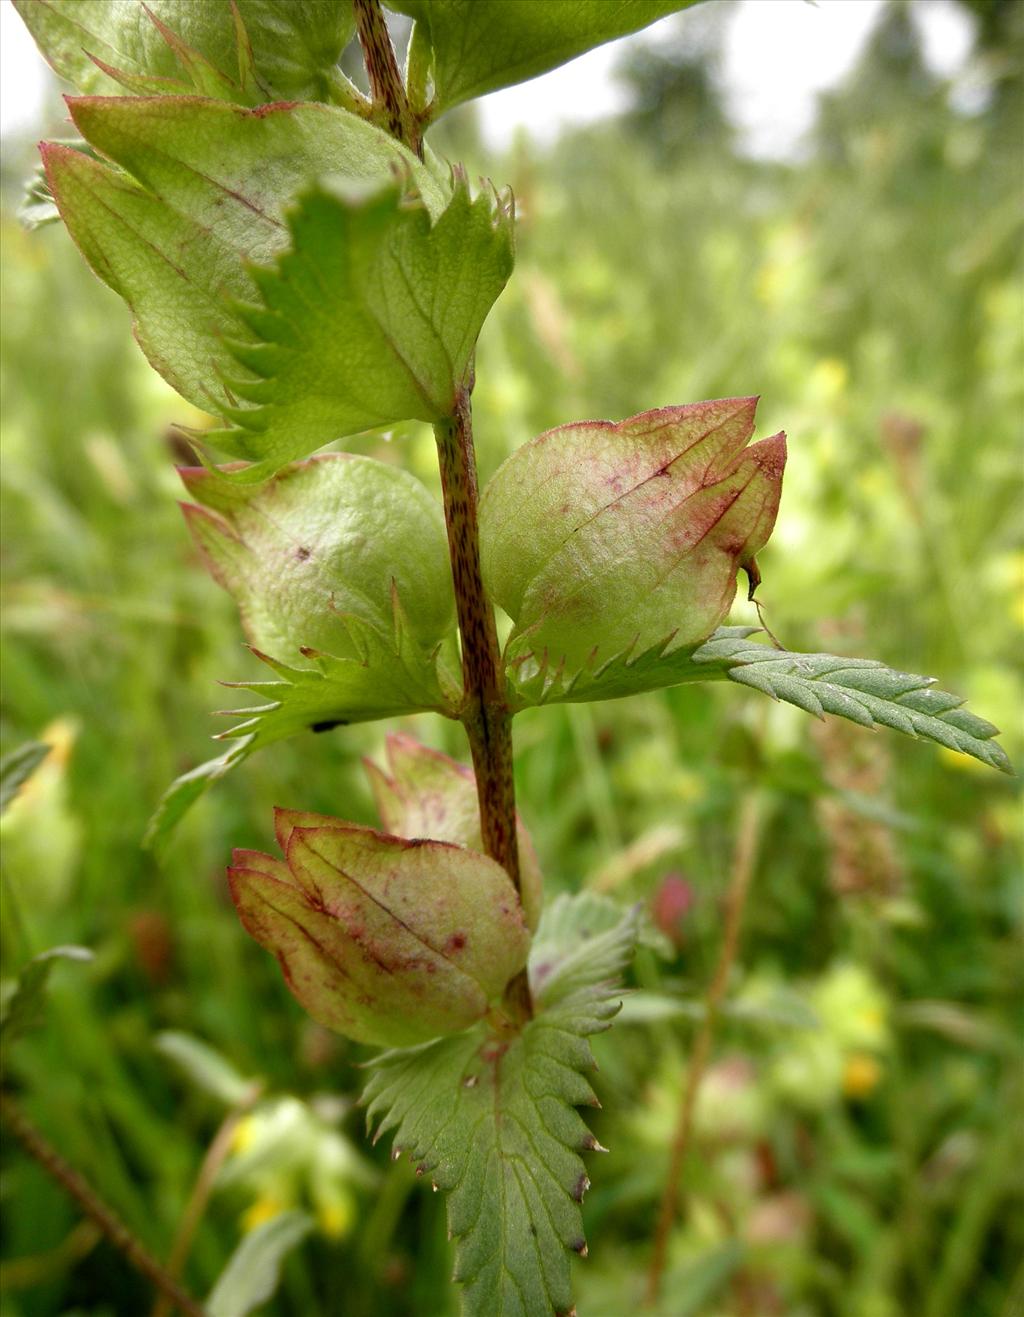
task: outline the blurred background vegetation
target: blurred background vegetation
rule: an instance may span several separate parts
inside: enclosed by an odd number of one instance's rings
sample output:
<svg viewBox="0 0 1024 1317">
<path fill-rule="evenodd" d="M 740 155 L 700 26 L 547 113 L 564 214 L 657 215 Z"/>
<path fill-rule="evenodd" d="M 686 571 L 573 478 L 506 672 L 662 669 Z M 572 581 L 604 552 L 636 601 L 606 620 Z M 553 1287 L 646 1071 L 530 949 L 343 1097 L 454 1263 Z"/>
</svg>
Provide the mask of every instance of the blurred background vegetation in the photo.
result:
<svg viewBox="0 0 1024 1317">
<path fill-rule="evenodd" d="M 756 863 L 739 962 L 702 1098 L 660 1311 L 670 1317 L 1010 1317 L 1024 1312 L 1022 914 L 1018 785 L 953 752 L 806 716 L 732 689 L 688 687 L 609 704 L 533 710 L 517 721 L 518 791 L 553 890 L 591 888 L 647 905 L 667 938 L 662 954 L 642 952 L 622 1023 L 598 1041 L 601 1158 L 585 1208 L 592 1257 L 577 1268 L 583 1317 L 619 1317 L 637 1305 L 695 1020 L 716 959 L 742 801 L 758 798 Z M 230 602 L 203 573 L 177 510 L 175 422 L 198 419 L 144 366 L 121 303 L 93 278 L 59 226 L 26 233 L 13 214 L 32 151 L 9 146 L 3 172 L 3 749 L 40 737 L 54 747 L 3 819 L 2 947 L 7 975 L 48 945 L 82 942 L 96 959 L 56 969 L 45 1023 L 8 1049 L 8 1077 L 26 1111 L 159 1256 L 168 1257 L 211 1139 L 227 1149 L 184 1267 L 188 1285 L 205 1294 L 242 1235 L 289 1209 L 313 1220 L 268 1311 L 286 1317 L 454 1314 L 442 1201 L 361 1137 L 359 1048 L 312 1025 L 284 990 L 275 963 L 242 933 L 226 894 L 223 868 L 232 846 L 267 846 L 274 803 L 374 821 L 359 759 L 381 753 L 383 724 L 299 738 L 249 762 L 196 806 L 163 869 L 138 844 L 155 801 L 174 775 L 207 758 L 218 679 L 255 675 Z M 521 221 L 517 272 L 480 341 L 475 416 L 484 478 L 520 442 L 557 423 L 736 393 L 761 393 L 760 434 L 787 429 L 791 456 L 777 532 L 762 561 L 767 617 L 786 646 L 863 655 L 934 675 L 1003 727 L 1010 756 L 1024 763 L 1019 672 L 1024 564 L 1020 541 L 1024 333 L 1021 270 L 1023 4 L 974 0 L 973 98 L 966 108 L 926 67 L 905 5 L 891 4 L 853 75 L 823 99 L 810 151 L 797 163 L 758 162 L 740 155 L 712 73 L 721 37 L 721 7 L 696 10 L 619 67 L 631 104 L 622 116 L 537 149 L 524 138 L 501 160 L 484 151 L 471 110 L 438 131 L 436 148 L 515 188 Z M 2 1317 L 117 1317 L 149 1311 L 149 1292 L 34 1164 L 8 1145 L 3 1166 Z M 362 449 L 436 479 L 429 432 L 360 440 Z M 404 726 L 462 758 L 459 728 L 423 717 Z"/>
</svg>

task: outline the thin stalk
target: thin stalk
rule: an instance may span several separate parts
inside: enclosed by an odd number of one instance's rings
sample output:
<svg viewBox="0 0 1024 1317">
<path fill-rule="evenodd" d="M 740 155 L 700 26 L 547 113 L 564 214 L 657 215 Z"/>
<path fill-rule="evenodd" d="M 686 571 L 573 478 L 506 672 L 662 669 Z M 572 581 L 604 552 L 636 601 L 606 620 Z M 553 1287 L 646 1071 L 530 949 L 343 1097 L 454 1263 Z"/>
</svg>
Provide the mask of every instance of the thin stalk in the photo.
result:
<svg viewBox="0 0 1024 1317">
<path fill-rule="evenodd" d="M 421 127 L 409 101 L 379 0 L 353 0 L 354 15 L 375 109 L 379 113 L 388 132 L 422 159 L 423 152 Z"/>
<path fill-rule="evenodd" d="M 484 588 L 480 562 L 478 516 L 478 486 L 469 389 L 461 389 L 457 395 L 452 415 L 434 426 L 439 461 L 450 556 L 462 646 L 464 701 L 461 716 L 468 736 L 477 786 L 484 850 L 508 872 L 518 892 L 521 884 L 517 841 L 511 722 L 493 609 Z M 517 1023 L 527 1019 L 532 1012 L 525 970 L 510 984 L 505 1001 Z"/>
<path fill-rule="evenodd" d="M 55 1181 L 75 1200 L 87 1216 L 138 1271 L 178 1309 L 188 1317 L 204 1317 L 204 1310 L 150 1253 L 124 1223 L 99 1197 L 81 1175 L 64 1161 L 9 1095 L 0 1093 L 0 1113 L 12 1132 L 26 1150 Z"/>
<path fill-rule="evenodd" d="M 682 1177 L 691 1143 L 694 1117 L 698 1096 L 711 1054 L 721 1007 L 738 949 L 741 924 L 755 864 L 760 825 L 761 803 L 757 793 L 749 792 L 742 801 L 726 902 L 726 924 L 716 967 L 705 998 L 705 1013 L 696 1037 L 678 1113 L 667 1176 L 661 1202 L 647 1284 L 647 1305 L 652 1306 L 658 1301 L 666 1260 L 668 1240 L 677 1212 Z"/>
<path fill-rule="evenodd" d="M 433 426 L 438 454 L 451 565 L 462 646 L 464 698 L 460 715 L 467 732 L 476 780 L 484 851 L 507 871 L 518 893 L 521 886 L 517 839 L 511 722 L 493 609 L 484 588 L 480 562 L 478 515 L 479 495 L 469 386 L 457 391 L 451 415 Z M 382 115 L 388 132 L 422 157 L 421 124 L 408 98 L 378 0 L 354 0 L 354 13 L 376 111 Z M 525 968 L 507 987 L 501 1014 L 515 1028 L 532 1016 L 532 1002 Z"/>
<path fill-rule="evenodd" d="M 196 1231 L 207 1206 L 218 1173 L 231 1148 L 237 1127 L 259 1095 L 261 1087 L 254 1084 L 245 1100 L 233 1108 L 223 1120 L 208 1148 L 201 1165 L 180 1222 L 167 1263 L 167 1273 L 176 1281 L 184 1269 Z M 161 1292 L 156 1300 L 150 1317 L 167 1317 L 172 1307 L 168 1294 Z"/>
</svg>

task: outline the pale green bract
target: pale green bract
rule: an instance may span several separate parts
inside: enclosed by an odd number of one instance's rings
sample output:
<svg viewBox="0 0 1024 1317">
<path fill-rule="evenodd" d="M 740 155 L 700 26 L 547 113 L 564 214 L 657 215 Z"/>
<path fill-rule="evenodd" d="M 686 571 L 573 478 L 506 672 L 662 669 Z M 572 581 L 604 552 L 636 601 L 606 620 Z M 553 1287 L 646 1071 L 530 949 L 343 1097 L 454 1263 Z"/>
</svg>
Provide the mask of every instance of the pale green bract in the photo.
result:
<svg viewBox="0 0 1024 1317">
<path fill-rule="evenodd" d="M 252 850 L 235 850 L 228 875 L 232 897 L 246 931 L 279 961 L 290 991 L 316 1021 L 344 1036 L 370 1044 L 405 1047 L 463 1030 L 486 1018 L 510 980 L 525 968 L 531 940 L 511 878 L 497 862 L 481 853 L 448 842 L 395 836 L 313 812 L 275 810 L 275 831 L 283 859 Z"/>
<path fill-rule="evenodd" d="M 298 190 L 330 171 L 354 183 L 381 184 L 399 173 L 414 184 L 430 215 L 443 212 L 448 194 L 433 172 L 379 129 L 338 108 L 323 105 L 275 106 L 255 111 L 207 98 L 79 98 L 68 105 L 84 139 L 124 169 L 124 173 L 68 147 L 51 144 L 42 147 L 50 185 L 67 228 L 96 273 L 127 301 L 134 314 L 136 338 L 152 365 L 184 397 L 204 411 L 220 413 L 237 401 L 222 379 L 240 367 L 225 345 L 225 336 L 247 333 L 231 303 L 258 295 L 248 263 L 270 261 L 290 240 L 284 213 Z M 301 447 L 288 457 L 306 456 Z"/>
<path fill-rule="evenodd" d="M 533 954 L 530 963 L 537 1013 L 517 1036 L 499 1038 L 481 1028 L 413 1049 L 387 1052 L 372 1063 L 364 1096 L 369 1126 L 376 1126 L 376 1138 L 393 1130 L 395 1154 L 406 1151 L 422 1173 L 448 1195 L 448 1226 L 456 1242 L 455 1279 L 463 1286 L 463 1308 L 468 1317 L 540 1317 L 571 1312 L 570 1257 L 587 1252 L 579 1206 L 589 1181 L 580 1153 L 599 1147 L 574 1108 L 597 1102 L 585 1073 L 595 1068 L 588 1037 L 607 1028 L 620 1006 L 615 981 L 631 957 L 636 940 L 636 913 L 625 913 L 614 927 L 591 934 L 586 898 L 566 898 L 553 907 L 556 928 L 549 930 L 546 910 L 534 944 L 543 948 L 545 973 L 538 983 Z"/>
<path fill-rule="evenodd" d="M 279 99 L 326 100 L 337 77 L 335 67 L 354 27 L 351 0 L 236 0 L 238 22 L 229 0 L 108 0 L 15 0 L 15 6 L 48 62 L 58 74 L 86 93 L 120 93 L 124 85 L 153 93 L 196 89 L 249 104 Z"/>
<path fill-rule="evenodd" d="M 214 578 L 236 599 L 250 644 L 287 662 L 296 662 L 304 647 L 337 658 L 359 658 L 343 618 L 354 617 L 384 633 L 392 627 L 394 594 L 401 601 L 409 631 L 421 647 L 430 653 L 455 632 L 455 605 L 441 505 L 414 476 L 397 466 L 350 454 L 328 454 L 285 468 L 262 486 L 231 483 L 206 468 L 189 468 L 179 472 L 195 503 L 182 505 L 188 524 Z"/>
<path fill-rule="evenodd" d="M 458 103 L 542 74 L 600 44 L 636 31 L 669 14 L 686 8 L 697 0 L 508 0 L 391 0 L 388 6 L 414 18 L 413 63 L 420 45 L 426 47 L 435 91 L 429 113 L 432 118 Z"/>
<path fill-rule="evenodd" d="M 452 414 L 458 392 L 468 386 L 478 332 L 511 273 L 513 262 L 513 213 L 510 199 L 482 196 L 472 199 L 464 175 L 455 174 L 452 199 L 435 222 L 421 197 L 399 180 L 376 191 L 326 183 L 305 192 L 289 215 L 291 245 L 274 269 L 252 271 L 262 302 L 233 308 L 248 331 L 227 344 L 246 376 L 228 376 L 228 384 L 244 405 L 223 409 L 236 428 L 209 433 L 205 439 L 235 456 L 259 464 L 249 478 L 347 435 L 410 418 L 434 423 Z"/>
</svg>

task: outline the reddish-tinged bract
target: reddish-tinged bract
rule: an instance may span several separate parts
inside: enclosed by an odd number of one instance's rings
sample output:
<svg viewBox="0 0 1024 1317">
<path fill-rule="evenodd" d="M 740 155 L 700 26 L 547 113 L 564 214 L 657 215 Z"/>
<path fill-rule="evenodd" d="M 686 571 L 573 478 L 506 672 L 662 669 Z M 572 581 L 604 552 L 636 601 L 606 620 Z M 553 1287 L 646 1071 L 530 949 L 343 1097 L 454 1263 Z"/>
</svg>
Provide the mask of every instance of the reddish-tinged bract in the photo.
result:
<svg viewBox="0 0 1024 1317">
<path fill-rule="evenodd" d="M 757 581 L 755 558 L 775 526 L 786 454 L 785 436 L 780 433 L 749 447 L 757 398 L 738 398 L 653 410 L 619 423 L 587 422 L 554 429 L 523 446 L 501 467 L 486 490 L 481 505 L 481 547 L 486 585 L 517 624 L 510 643 L 510 655 L 547 655 L 550 664 L 577 667 L 665 644 L 671 649 L 698 644 L 724 620 L 732 604 L 740 568 Z"/>
<path fill-rule="evenodd" d="M 409 838 L 423 837 L 452 842 L 474 851 L 483 851 L 476 783 L 472 770 L 437 751 L 425 747 L 407 734 L 389 735 L 386 748 L 387 772 L 367 760 L 366 768 L 383 826 L 390 832 Z M 542 875 L 530 836 L 517 816 L 518 853 L 520 865 L 521 899 L 528 927 L 534 931 L 539 920 L 542 902 Z"/>
<path fill-rule="evenodd" d="M 441 841 L 404 839 L 316 814 L 277 810 L 276 827 L 283 860 L 255 851 L 236 851 L 228 873 L 233 898 L 246 931 L 277 956 L 292 992 L 315 1020 L 358 1041 L 391 1046 L 410 1045 L 463 1029 L 482 1018 L 525 964 L 530 940 L 516 892 L 504 869 L 481 853 Z"/>
</svg>

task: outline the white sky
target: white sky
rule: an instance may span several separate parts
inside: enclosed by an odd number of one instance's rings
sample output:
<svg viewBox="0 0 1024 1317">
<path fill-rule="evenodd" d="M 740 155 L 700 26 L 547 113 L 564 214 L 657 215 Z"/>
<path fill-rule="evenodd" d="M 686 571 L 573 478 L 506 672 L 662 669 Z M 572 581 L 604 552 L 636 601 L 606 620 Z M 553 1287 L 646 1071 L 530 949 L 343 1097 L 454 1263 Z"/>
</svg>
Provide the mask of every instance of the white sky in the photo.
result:
<svg viewBox="0 0 1024 1317">
<path fill-rule="evenodd" d="M 756 155 L 792 157 L 813 119 L 816 94 L 839 80 L 855 63 L 884 5 L 884 0 L 820 0 L 815 6 L 803 0 L 732 0 L 722 70 L 729 110 L 740 127 L 745 148 Z M 548 140 L 564 126 L 596 120 L 622 109 L 623 95 L 610 73 L 622 50 L 620 42 L 593 51 L 545 76 L 491 95 L 479 102 L 484 137 L 492 148 L 502 148 L 521 127 L 541 140 Z M 36 132 L 52 90 L 44 63 L 9 0 L 0 0 L 0 133 Z M 971 24 L 964 11 L 948 0 L 913 0 L 914 13 L 923 35 L 926 59 L 935 71 L 947 75 L 957 72 L 971 50 Z M 664 24 L 657 24 L 629 41 L 658 42 Z"/>
</svg>

